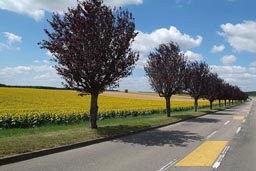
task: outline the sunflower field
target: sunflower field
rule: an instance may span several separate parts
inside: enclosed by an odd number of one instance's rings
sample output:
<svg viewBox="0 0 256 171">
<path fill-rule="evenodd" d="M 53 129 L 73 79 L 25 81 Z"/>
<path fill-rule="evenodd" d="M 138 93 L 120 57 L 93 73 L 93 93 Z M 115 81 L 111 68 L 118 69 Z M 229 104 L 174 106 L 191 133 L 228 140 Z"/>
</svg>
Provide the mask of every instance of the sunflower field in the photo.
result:
<svg viewBox="0 0 256 171">
<path fill-rule="evenodd" d="M 90 96 L 78 96 L 78 93 L 70 90 L 51 90 L 27 88 L 6 88 L 2 87 L 0 90 L 0 129 L 11 128 L 26 128 L 39 126 L 49 124 L 69 124 L 81 122 L 89 120 Z M 165 102 L 162 100 L 138 99 L 106 96 L 103 94 L 99 96 L 98 101 L 99 111 L 98 119 L 121 118 L 132 116 L 146 115 L 164 112 L 165 106 Z M 193 108 L 193 101 L 176 101 L 171 101 L 172 111 L 188 110 Z M 201 100 L 199 103 L 199 107 L 208 106 L 210 102 Z"/>
</svg>

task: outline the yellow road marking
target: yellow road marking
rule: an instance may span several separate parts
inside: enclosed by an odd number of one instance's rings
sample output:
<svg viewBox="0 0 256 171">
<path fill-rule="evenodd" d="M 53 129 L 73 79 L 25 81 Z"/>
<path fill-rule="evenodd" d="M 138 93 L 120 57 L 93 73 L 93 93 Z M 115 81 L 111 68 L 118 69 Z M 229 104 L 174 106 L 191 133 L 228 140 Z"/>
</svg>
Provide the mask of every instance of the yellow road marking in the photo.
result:
<svg viewBox="0 0 256 171">
<path fill-rule="evenodd" d="M 243 116 L 234 116 L 234 120 L 244 120 L 246 118 Z"/>
<path fill-rule="evenodd" d="M 175 165 L 176 166 L 212 166 L 214 162 L 223 150 L 225 146 L 226 146 L 228 142 L 226 141 L 206 141 L 182 160 Z"/>
</svg>

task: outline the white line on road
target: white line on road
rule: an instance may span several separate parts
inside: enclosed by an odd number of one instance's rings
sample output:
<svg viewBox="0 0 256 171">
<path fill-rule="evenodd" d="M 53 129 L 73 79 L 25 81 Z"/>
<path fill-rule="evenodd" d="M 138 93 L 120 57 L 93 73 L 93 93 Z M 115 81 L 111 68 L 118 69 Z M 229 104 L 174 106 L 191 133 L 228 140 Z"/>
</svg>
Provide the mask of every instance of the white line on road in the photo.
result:
<svg viewBox="0 0 256 171">
<path fill-rule="evenodd" d="M 220 165 L 222 161 L 230 147 L 231 146 L 226 146 L 216 161 L 212 167 L 213 169 L 217 169 Z"/>
<path fill-rule="evenodd" d="M 230 121 L 227 121 L 223 124 L 226 125 L 230 123 Z"/>
<path fill-rule="evenodd" d="M 206 137 L 206 139 L 208 139 L 212 137 L 213 135 L 217 133 L 217 131 L 212 132 L 211 134 Z"/>
<path fill-rule="evenodd" d="M 173 160 L 164 166 L 159 170 L 157 171 L 163 171 L 174 165 L 177 161 L 177 159 L 175 159 Z"/>
<path fill-rule="evenodd" d="M 241 122 L 245 123 L 246 120 L 245 119 Z"/>
<path fill-rule="evenodd" d="M 237 131 L 236 132 L 237 135 L 240 131 L 241 129 L 241 127 L 238 127 Z"/>
</svg>

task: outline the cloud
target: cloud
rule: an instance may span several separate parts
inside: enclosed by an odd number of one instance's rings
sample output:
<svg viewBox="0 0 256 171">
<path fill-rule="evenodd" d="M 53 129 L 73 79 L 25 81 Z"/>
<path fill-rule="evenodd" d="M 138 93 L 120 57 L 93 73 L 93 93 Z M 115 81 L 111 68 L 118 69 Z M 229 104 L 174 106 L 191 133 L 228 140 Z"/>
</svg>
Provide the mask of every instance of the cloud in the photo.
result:
<svg viewBox="0 0 256 171">
<path fill-rule="evenodd" d="M 27 15 L 33 18 L 34 20 L 39 21 L 45 16 L 45 12 L 54 12 L 63 13 L 63 11 L 66 11 L 68 7 L 75 7 L 78 1 L 74 0 L 3 0 L 1 1 L 0 2 L 0 9 L 6 10 L 18 13 Z M 143 0 L 106 0 L 106 4 L 112 6 L 122 6 L 132 4 L 139 4 L 143 3 Z"/>
<path fill-rule="evenodd" d="M 9 77 L 11 76 L 15 76 L 21 74 L 31 73 L 36 72 L 34 73 L 41 72 L 45 72 L 54 71 L 54 68 L 51 66 L 45 65 L 42 65 L 38 66 L 21 66 L 11 67 L 7 67 L 0 69 L 0 75 L 3 76 Z M 35 61 L 33 62 L 38 62 L 36 61 Z"/>
<path fill-rule="evenodd" d="M 169 29 L 163 28 L 158 29 L 150 33 L 145 33 L 141 31 L 138 31 L 139 33 L 135 39 L 135 40 L 132 46 L 134 50 L 138 51 L 144 54 L 148 54 L 149 52 L 163 43 L 167 43 L 171 41 L 178 43 L 181 49 L 189 49 L 197 47 L 201 45 L 203 38 L 199 35 L 195 38 L 194 38 L 187 34 L 183 33 L 180 32 L 176 27 L 172 26 Z"/>
<path fill-rule="evenodd" d="M 255 86 L 256 82 L 256 68 L 255 70 L 251 70 L 253 69 L 248 67 L 234 66 L 221 66 L 211 65 L 210 67 L 212 71 L 216 73 L 227 82 L 233 85 L 237 85 L 238 86 L 244 91 L 249 91 L 256 90 Z"/>
<path fill-rule="evenodd" d="M 203 60 L 203 56 L 201 54 L 195 53 L 191 51 L 187 51 L 184 53 L 183 51 L 185 58 L 186 56 L 188 60 L 191 61 L 199 61 Z"/>
<path fill-rule="evenodd" d="M 256 21 L 245 21 L 242 23 L 236 24 L 234 25 L 230 23 L 223 24 L 220 26 L 223 31 L 224 32 L 219 32 L 218 34 L 226 38 L 230 45 L 231 46 L 237 51 L 243 51 L 252 52 L 256 53 Z"/>
<path fill-rule="evenodd" d="M 4 43 L 0 42 L 0 50 L 4 49 L 8 49 L 8 50 L 12 48 L 8 45 Z"/>
<path fill-rule="evenodd" d="M 8 44 L 12 44 L 17 42 L 21 43 L 22 41 L 22 37 L 9 32 L 3 32 L 4 35 L 7 39 Z"/>
<path fill-rule="evenodd" d="M 46 64 L 41 64 L 43 65 L 22 66 L 8 67 L 0 68 L 0 77 L 1 83 L 9 85 L 18 85 L 45 86 L 54 86 L 61 87 L 61 82 L 63 82 L 63 81 L 59 75 L 57 74 L 55 69 L 51 66 Z M 43 61 L 33 61 L 38 64 L 45 62 Z"/>
<path fill-rule="evenodd" d="M 183 7 L 191 4 L 192 2 L 192 0 L 175 0 L 175 4 L 174 7 L 183 8 Z"/>
<path fill-rule="evenodd" d="M 143 3 L 143 0 L 106 0 L 104 1 L 107 5 L 119 7 L 119 6 L 132 5 L 130 4 L 138 5 Z"/>
<path fill-rule="evenodd" d="M 146 92 L 148 91 L 152 91 L 152 90 L 148 81 L 148 79 L 144 76 L 140 77 L 136 77 L 138 78 L 131 77 L 128 77 L 123 79 L 120 81 L 120 85 L 118 89 L 121 91 L 126 90 L 124 89 L 128 89 L 130 91 L 142 91 Z"/>
<path fill-rule="evenodd" d="M 235 57 L 237 56 L 231 55 L 226 55 L 221 58 L 221 62 L 225 65 L 229 65 L 235 62 L 237 58 Z"/>
<path fill-rule="evenodd" d="M 212 53 L 215 53 L 224 51 L 225 47 L 224 45 L 218 45 L 220 46 L 214 45 L 212 49 L 211 50 Z"/>
<path fill-rule="evenodd" d="M 256 61 L 255 61 L 250 64 L 252 67 L 256 67 Z"/>
<path fill-rule="evenodd" d="M 0 42 L 0 51 L 4 49 L 11 50 L 16 50 L 18 51 L 22 49 L 19 47 L 13 47 L 13 45 L 11 44 L 16 43 L 21 43 L 22 41 L 22 37 L 9 32 L 4 32 L 2 33 L 6 39 L 6 42 Z"/>
</svg>

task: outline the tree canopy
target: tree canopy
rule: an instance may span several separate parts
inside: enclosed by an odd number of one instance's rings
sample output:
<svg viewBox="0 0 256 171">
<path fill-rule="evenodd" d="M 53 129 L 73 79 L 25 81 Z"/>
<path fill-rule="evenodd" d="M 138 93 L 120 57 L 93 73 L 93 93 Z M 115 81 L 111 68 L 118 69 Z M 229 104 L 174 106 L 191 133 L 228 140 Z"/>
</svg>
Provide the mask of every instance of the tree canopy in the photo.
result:
<svg viewBox="0 0 256 171">
<path fill-rule="evenodd" d="M 86 94 L 92 94 L 90 113 L 91 117 L 91 128 L 97 128 L 96 122 L 98 109 L 97 102 L 98 95 L 104 91 L 109 87 L 115 87 L 119 85 L 119 79 L 130 75 L 135 66 L 135 63 L 138 59 L 139 53 L 132 51 L 130 46 L 138 33 L 135 32 L 135 23 L 132 14 L 126 10 L 118 9 L 113 9 L 103 4 L 103 0 L 86 0 L 88 1 L 79 2 L 79 0 L 76 8 L 69 8 L 62 17 L 58 14 L 53 14 L 52 21 L 48 21 L 51 26 L 50 30 L 45 29 L 45 32 L 48 37 L 48 40 L 42 40 L 39 44 L 41 48 L 48 49 L 54 56 L 53 60 L 56 62 L 55 68 L 58 74 L 62 76 L 65 81 L 64 85 L 68 88 L 74 89 Z"/>
</svg>

